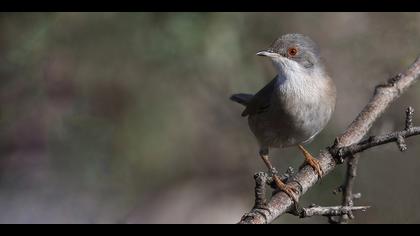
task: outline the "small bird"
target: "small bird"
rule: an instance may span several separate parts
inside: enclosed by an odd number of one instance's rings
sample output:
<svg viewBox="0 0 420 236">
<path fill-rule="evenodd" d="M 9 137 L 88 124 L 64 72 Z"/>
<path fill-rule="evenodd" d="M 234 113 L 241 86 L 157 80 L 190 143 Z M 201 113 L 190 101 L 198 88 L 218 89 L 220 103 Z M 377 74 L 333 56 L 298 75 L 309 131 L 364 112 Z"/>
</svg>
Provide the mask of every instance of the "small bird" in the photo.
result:
<svg viewBox="0 0 420 236">
<path fill-rule="evenodd" d="M 328 75 L 321 57 L 318 45 L 306 35 L 292 33 L 284 35 L 274 41 L 268 49 L 258 52 L 256 55 L 270 58 L 277 72 L 273 80 L 254 95 L 241 93 L 232 95 L 230 99 L 245 106 L 242 116 L 248 116 L 248 123 L 260 146 L 259 154 L 267 167 L 277 187 L 291 197 L 297 204 L 297 199 L 294 194 L 296 190 L 285 185 L 276 174 L 277 172 L 271 163 L 269 157 L 269 149 L 296 146 L 301 150 L 307 163 L 313 168 L 321 178 L 323 174 L 319 161 L 310 154 L 302 145 L 311 141 L 328 123 L 334 110 L 336 101 L 336 88 L 334 82 Z"/>
</svg>

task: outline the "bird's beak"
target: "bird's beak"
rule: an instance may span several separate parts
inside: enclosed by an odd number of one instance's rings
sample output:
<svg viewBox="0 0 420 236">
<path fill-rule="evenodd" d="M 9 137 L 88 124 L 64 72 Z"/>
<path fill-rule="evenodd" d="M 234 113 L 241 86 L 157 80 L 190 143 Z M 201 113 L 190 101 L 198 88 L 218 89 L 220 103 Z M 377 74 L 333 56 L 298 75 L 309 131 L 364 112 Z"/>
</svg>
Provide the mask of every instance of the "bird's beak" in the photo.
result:
<svg viewBox="0 0 420 236">
<path fill-rule="evenodd" d="M 274 57 L 278 57 L 279 55 L 279 54 L 272 52 L 274 51 L 268 50 L 263 50 L 256 53 L 257 56 L 264 56 L 273 58 Z"/>
</svg>

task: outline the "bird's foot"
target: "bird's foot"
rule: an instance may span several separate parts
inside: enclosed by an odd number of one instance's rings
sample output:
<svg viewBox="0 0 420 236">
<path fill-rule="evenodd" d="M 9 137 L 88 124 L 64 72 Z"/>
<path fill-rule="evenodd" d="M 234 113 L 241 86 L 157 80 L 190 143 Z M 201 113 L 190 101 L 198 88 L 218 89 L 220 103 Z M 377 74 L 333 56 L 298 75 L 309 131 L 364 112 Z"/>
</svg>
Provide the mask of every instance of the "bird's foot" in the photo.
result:
<svg viewBox="0 0 420 236">
<path fill-rule="evenodd" d="M 277 174 L 278 173 L 276 169 L 274 168 L 269 159 L 267 150 L 263 149 L 260 151 L 260 155 L 262 159 L 266 165 L 268 169 L 273 181 L 279 190 L 283 191 L 284 192 L 292 199 L 295 204 L 296 207 L 298 203 L 298 199 L 295 194 L 299 194 L 299 190 L 296 189 L 292 187 L 286 185 L 280 178 Z"/>
<path fill-rule="evenodd" d="M 321 166 L 318 160 L 309 153 L 308 151 L 303 148 L 304 147 L 300 145 L 297 147 L 299 147 L 305 157 L 305 164 L 306 164 L 310 165 L 317 173 L 320 180 L 323 175 L 323 171 Z M 304 165 L 303 164 L 300 168 L 300 169 L 303 168 Z"/>
<path fill-rule="evenodd" d="M 296 205 L 298 202 L 298 200 L 295 194 L 298 194 L 299 192 L 299 190 L 293 187 L 291 187 L 282 182 L 278 176 L 277 175 L 273 175 L 273 180 L 276 185 L 278 189 L 286 193 L 294 202 Z"/>
</svg>

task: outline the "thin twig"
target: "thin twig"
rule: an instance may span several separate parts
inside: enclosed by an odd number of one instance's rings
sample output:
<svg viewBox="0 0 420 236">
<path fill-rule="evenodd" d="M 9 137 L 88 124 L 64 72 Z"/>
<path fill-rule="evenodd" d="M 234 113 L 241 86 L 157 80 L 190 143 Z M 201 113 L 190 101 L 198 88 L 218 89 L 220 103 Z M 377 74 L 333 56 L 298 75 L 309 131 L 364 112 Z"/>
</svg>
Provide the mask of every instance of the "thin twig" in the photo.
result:
<svg viewBox="0 0 420 236">
<path fill-rule="evenodd" d="M 267 202 L 265 194 L 266 194 L 266 185 L 268 181 L 268 177 L 267 173 L 263 172 L 259 172 L 254 175 L 255 183 L 256 183 L 255 190 L 255 201 L 254 208 L 261 208 L 261 207 L 266 205 Z"/>
<path fill-rule="evenodd" d="M 406 112 L 406 116 L 405 129 L 406 131 L 410 130 L 413 126 L 413 118 L 414 114 L 414 110 L 411 106 L 407 108 Z"/>
<path fill-rule="evenodd" d="M 344 185 L 343 192 L 342 206 L 344 207 L 349 206 L 347 207 L 352 207 L 354 204 L 353 199 L 354 201 L 353 186 L 354 188 L 355 179 L 357 175 L 357 169 L 359 157 L 355 155 L 352 155 L 347 161 L 347 168 L 346 177 Z M 344 214 L 339 218 L 339 223 L 347 223 L 349 219 L 353 219 L 354 217 L 352 211 L 350 211 L 346 213 L 348 214 Z"/>
<path fill-rule="evenodd" d="M 392 142 L 401 142 L 405 143 L 406 142 L 397 140 L 406 138 L 420 134 L 420 127 L 413 127 L 407 130 L 398 131 L 383 135 L 377 136 L 372 136 L 361 142 L 350 146 L 344 147 L 337 151 L 336 155 L 340 157 L 344 157 L 356 154 L 370 148 Z M 402 150 L 400 146 L 400 151 L 405 151 L 406 147 Z"/>
<path fill-rule="evenodd" d="M 327 207 L 315 206 L 313 207 L 303 208 L 299 214 L 297 215 L 301 218 L 303 218 L 315 216 L 325 216 L 329 217 L 336 216 L 342 216 L 348 214 L 353 211 L 364 211 L 371 207 L 369 206 L 333 206 Z"/>
</svg>

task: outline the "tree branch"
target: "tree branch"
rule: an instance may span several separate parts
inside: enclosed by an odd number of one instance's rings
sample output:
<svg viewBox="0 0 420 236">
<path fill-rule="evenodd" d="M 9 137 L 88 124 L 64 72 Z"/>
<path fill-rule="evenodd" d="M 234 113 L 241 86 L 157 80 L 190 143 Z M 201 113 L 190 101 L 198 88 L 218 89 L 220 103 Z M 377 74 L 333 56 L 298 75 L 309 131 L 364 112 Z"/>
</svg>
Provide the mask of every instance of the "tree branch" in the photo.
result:
<svg viewBox="0 0 420 236">
<path fill-rule="evenodd" d="M 346 215 L 352 212 L 353 211 L 364 211 L 371 207 L 369 206 L 336 206 L 326 207 L 316 206 L 312 206 L 307 208 L 303 208 L 301 212 L 295 215 L 300 216 L 298 217 L 303 218 L 315 216 L 325 216 L 329 217 L 336 216 L 341 216 Z"/>
<path fill-rule="evenodd" d="M 346 156 L 358 153 L 372 147 L 382 145 L 391 142 L 396 142 L 401 152 L 407 149 L 404 139 L 412 136 L 420 134 L 420 127 L 413 127 L 412 121 L 414 112 L 414 110 L 412 107 L 408 107 L 406 111 L 406 125 L 404 130 L 395 132 L 389 134 L 378 136 L 372 136 L 365 140 L 357 144 L 351 145 L 334 151 L 339 151 L 335 154 L 339 157 Z"/>
<path fill-rule="evenodd" d="M 339 138 L 337 138 L 333 146 L 322 150 L 318 157 L 320 164 L 325 176 L 335 168 L 347 156 L 367 149 L 371 147 L 384 144 L 390 142 L 397 141 L 399 136 L 395 136 L 395 133 L 365 140 L 364 142 L 359 143 L 371 128 L 373 124 L 384 112 L 390 105 L 394 101 L 412 85 L 416 82 L 420 74 L 420 57 L 418 57 L 412 65 L 406 70 L 404 74 L 399 74 L 395 77 L 389 80 L 386 84 L 377 86 L 374 95 L 362 111 Z M 294 202 L 283 192 L 278 192 L 272 196 L 266 205 L 266 211 L 256 211 L 252 208 L 251 212 L 256 214 L 248 214 L 243 217 L 239 223 L 248 223 L 255 224 L 270 223 L 281 215 L 289 211 Z M 298 172 L 289 178 L 287 185 L 296 189 L 302 189 L 296 196 L 298 199 L 309 190 L 318 180 L 317 173 L 309 166 L 305 166 Z M 399 132 L 399 135 L 404 138 L 419 134 L 420 132 L 420 127 L 413 128 L 411 123 L 410 128 Z"/>
</svg>

